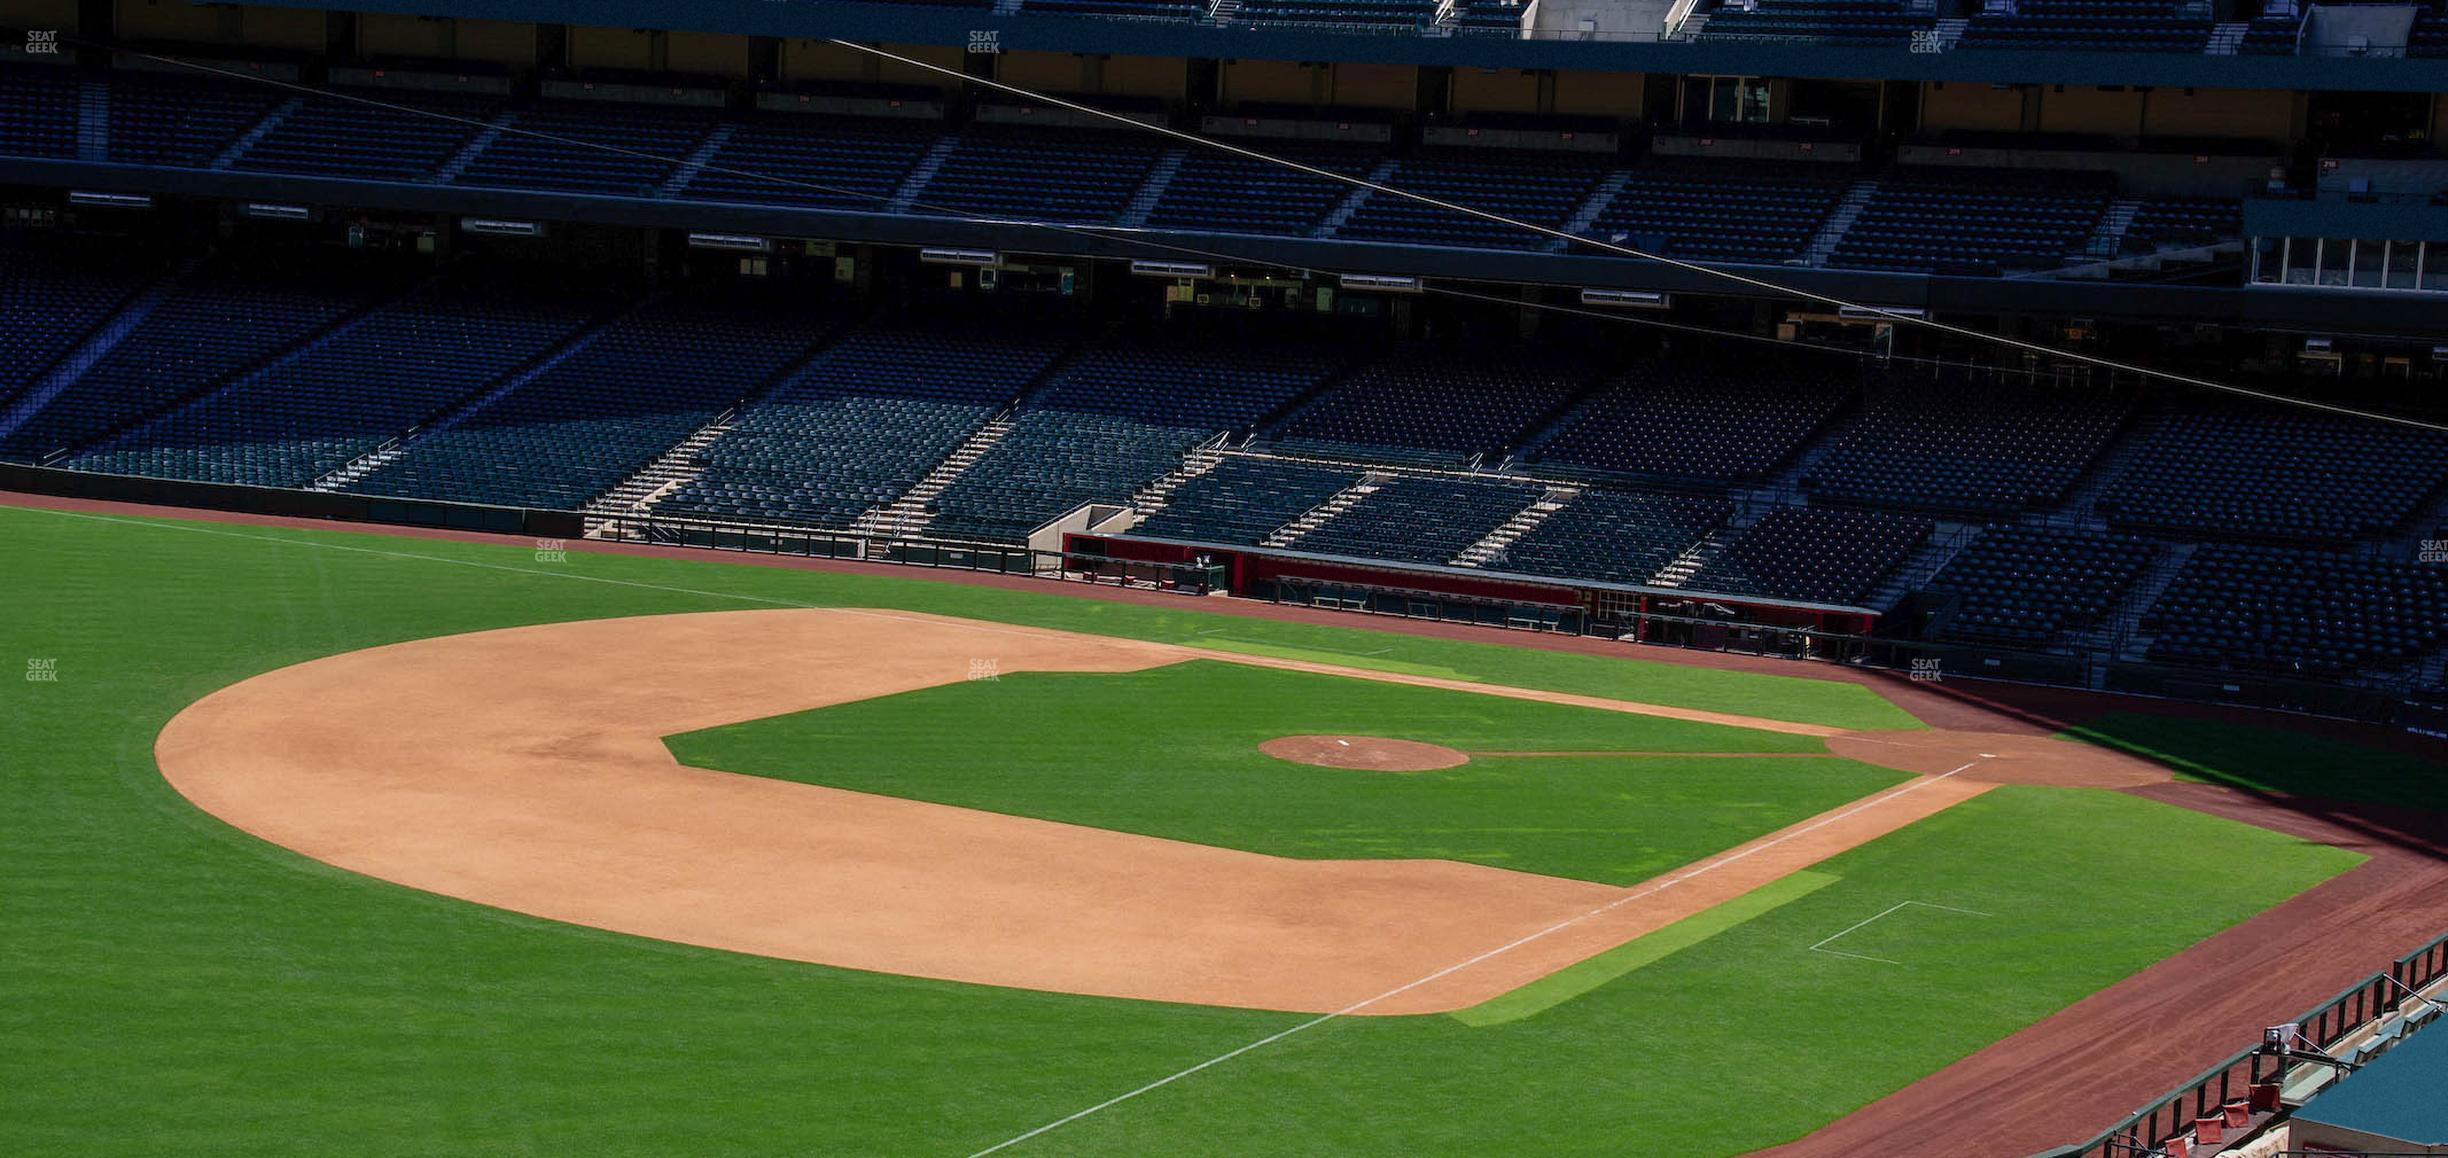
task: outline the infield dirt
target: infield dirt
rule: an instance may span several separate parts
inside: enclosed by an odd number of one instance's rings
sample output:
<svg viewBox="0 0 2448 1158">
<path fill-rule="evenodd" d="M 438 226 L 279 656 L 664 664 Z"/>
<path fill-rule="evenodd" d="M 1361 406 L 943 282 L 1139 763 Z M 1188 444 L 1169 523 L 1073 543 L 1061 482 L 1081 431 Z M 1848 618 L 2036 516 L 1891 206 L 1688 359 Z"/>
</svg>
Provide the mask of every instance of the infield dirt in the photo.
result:
<svg viewBox="0 0 2448 1158">
<path fill-rule="evenodd" d="M 2060 783 L 2087 766 L 2118 785 L 2163 772 L 2069 743 L 2061 760 L 2032 757 L 2062 742 L 2015 736 L 2017 750 L 1981 757 L 1998 736 L 1916 732 L 1900 743 L 1854 742 L 1836 729 L 892 611 L 833 609 L 732 612 L 573 622 L 420 640 L 315 660 L 247 680 L 199 700 L 164 729 L 156 753 L 166 778 L 202 808 L 258 836 L 354 872 L 514 911 L 667 940 L 867 970 L 1066 992 L 1291 1011 L 1408 1014 L 1466 1008 L 1878 837 L 2021 774 Z M 1857 758 L 1913 770 L 1917 779 L 1628 889 L 1443 861 L 1291 859 L 678 765 L 662 736 L 1011 671 L 1133 671 L 1196 657 L 1825 735 Z"/>
</svg>

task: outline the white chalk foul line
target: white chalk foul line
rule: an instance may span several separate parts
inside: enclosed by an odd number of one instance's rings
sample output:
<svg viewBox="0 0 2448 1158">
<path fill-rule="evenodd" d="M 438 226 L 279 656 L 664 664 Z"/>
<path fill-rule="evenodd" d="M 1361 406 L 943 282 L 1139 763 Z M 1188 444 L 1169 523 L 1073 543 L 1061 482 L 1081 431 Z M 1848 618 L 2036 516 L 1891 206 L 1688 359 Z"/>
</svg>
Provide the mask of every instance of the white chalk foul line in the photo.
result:
<svg viewBox="0 0 2448 1158">
<path fill-rule="evenodd" d="M 1988 918 L 1991 914 L 1974 910 L 1907 899 L 1809 946 L 1809 950 L 1844 957 L 1900 966 L 1901 962 L 1847 951 L 1827 948 L 1832 943 L 1904 908 L 1916 906 Z"/>
<path fill-rule="evenodd" d="M 1742 860 L 1960 774 L 1981 763 L 1978 759 L 1936 776 L 1911 782 L 1847 809 L 1642 889 L 1374 996 L 1295 1025 L 972 1153 L 971 1158 L 982 1158 L 1043 1135 L 1243 1055 L 1337 1019 L 1348 1016 L 1511 951 Z"/>
</svg>

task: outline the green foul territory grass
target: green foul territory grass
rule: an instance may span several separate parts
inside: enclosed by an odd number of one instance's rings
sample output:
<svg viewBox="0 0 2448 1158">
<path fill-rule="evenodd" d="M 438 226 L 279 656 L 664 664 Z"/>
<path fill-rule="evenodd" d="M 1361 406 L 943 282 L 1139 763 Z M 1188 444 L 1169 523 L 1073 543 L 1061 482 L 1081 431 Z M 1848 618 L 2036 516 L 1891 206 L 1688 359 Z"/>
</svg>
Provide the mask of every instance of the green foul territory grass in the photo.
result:
<svg viewBox="0 0 2448 1158">
<path fill-rule="evenodd" d="M 0 507 L 0 1058 L 0 1154 L 966 1154 L 1310 1020 L 1298 1015 L 1132 1002 L 950 984 L 751 958 L 534 920 L 345 874 L 233 830 L 194 809 L 160 781 L 150 747 L 171 715 L 219 686 L 290 663 L 399 640 L 557 620 L 805 603 L 895 606 L 1147 638 L 1235 641 L 1453 669 L 1472 678 L 1862 727 L 1908 723 L 1854 686 L 1246 620 L 905 580 L 582 555 L 551 565 L 516 547 L 89 519 Z M 1521 1018 L 1477 1029 L 1449 1017 L 1329 1020 L 1044 1136 L 1012 1153 L 1733 1153 L 1802 1133 L 2343 868 L 2352 858 L 2130 796 L 2005 788 L 1818 867 L 1842 879 Z M 1993 925 L 1914 922 L 1881 935 L 1894 967 L 1807 952 L 1816 940 L 1906 898 L 2002 914 Z M 57 660 L 55 683 L 20 678 L 32 660 Z"/>
<path fill-rule="evenodd" d="M 1277 760 L 1258 751 L 1262 741 L 1289 735 L 1361 735 L 1425 741 L 1469 752 L 1824 753 L 1816 738 L 1217 661 L 1196 661 L 1135 673 L 1014 673 L 671 737 L 667 742 L 683 763 L 1284 856 L 1315 858 L 1437 858 L 1627 885 L 1899 783 L 1905 774 L 1833 757 L 1476 756 L 1465 766 L 1416 774 L 1331 769 Z"/>
<path fill-rule="evenodd" d="M 2166 764 L 2181 778 L 2260 792 L 2433 810 L 2448 810 L 2448 768 L 2401 753 L 2368 748 L 2289 730 L 2196 719 L 2150 716 L 2137 713 L 2111 713 L 2063 733 L 2066 737 L 2128 751 Z"/>
</svg>

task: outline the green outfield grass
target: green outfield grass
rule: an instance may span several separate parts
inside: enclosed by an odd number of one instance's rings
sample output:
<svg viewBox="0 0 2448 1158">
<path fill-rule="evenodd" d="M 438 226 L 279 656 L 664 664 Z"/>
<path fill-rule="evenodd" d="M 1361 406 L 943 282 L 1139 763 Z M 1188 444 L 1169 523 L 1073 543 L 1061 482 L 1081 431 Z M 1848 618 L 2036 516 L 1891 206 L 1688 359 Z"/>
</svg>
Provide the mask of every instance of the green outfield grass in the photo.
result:
<svg viewBox="0 0 2448 1158">
<path fill-rule="evenodd" d="M 1138 637 L 1323 652 L 1353 663 L 1413 663 L 1487 680 L 1855 727 L 1910 725 L 1856 686 L 1242 619 L 914 581 L 578 554 L 556 566 L 519 547 L 408 541 L 359 534 L 117 522 L 0 508 L 0 1009 L 0 1152 L 15 1154 L 965 1154 L 1309 1020 L 1304 1017 L 974 987 L 749 958 L 534 920 L 346 874 L 235 831 L 189 806 L 159 779 L 150 746 L 171 715 L 213 689 L 286 664 L 398 640 L 558 620 L 797 603 L 894 606 Z M 2074 790 L 2002 789 L 1818 867 L 1838 881 L 1610 964 L 1614 975 L 1484 1027 L 1447 1016 L 1327 1021 L 1051 1134 L 1014 1153 L 1733 1153 L 1802 1133 L 2348 866 L 2354 857 L 2132 797 Z M 1876 929 L 1887 965 L 1809 952 L 1811 943 L 1906 899 L 1997 913 L 1972 922 L 1912 921 Z M 28 661 L 55 661 L 56 683 L 18 678 Z"/>
<path fill-rule="evenodd" d="M 674 737 L 666 742 L 684 763 L 1285 856 L 1317 858 L 1444 858 L 1558 876 L 1628 885 L 1906 780 L 1903 773 L 1837 758 L 1690 759 L 1606 756 L 1477 757 L 1459 768 L 1405 775 L 1289 764 L 1258 752 L 1260 742 L 1285 735 L 1364 735 L 1419 740 L 1468 751 L 1811 753 L 1826 750 L 1816 738 L 1216 661 L 1197 661 L 1135 673 L 1020 673 L 905 693 Z"/>
</svg>

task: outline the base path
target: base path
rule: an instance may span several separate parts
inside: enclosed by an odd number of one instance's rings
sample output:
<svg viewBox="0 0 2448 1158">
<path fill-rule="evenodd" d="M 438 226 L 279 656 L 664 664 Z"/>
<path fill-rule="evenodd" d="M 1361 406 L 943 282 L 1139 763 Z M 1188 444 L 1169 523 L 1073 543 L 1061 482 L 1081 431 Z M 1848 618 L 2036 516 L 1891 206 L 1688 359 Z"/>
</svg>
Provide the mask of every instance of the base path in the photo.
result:
<svg viewBox="0 0 2448 1158">
<path fill-rule="evenodd" d="M 979 670 L 1129 671 L 1196 658 L 1245 658 L 1187 648 L 905 613 L 841 609 L 732 612 L 553 624 L 416 641 L 326 658 L 262 675 L 207 696 L 171 721 L 156 746 L 164 776 L 197 805 L 247 831 L 337 866 L 414 887 L 534 915 L 691 944 L 877 971 L 1068 992 L 1310 1012 L 1421 1013 L 1467 1007 L 1819 861 L 1984 790 L 1993 776 L 1941 770 L 1631 889 L 1444 861 L 1290 859 L 680 765 L 661 742 L 667 735 L 959 681 Z M 1649 712 L 1651 706 L 1598 700 L 1594 706 Z M 1355 678 L 1415 679 L 1333 668 Z M 1945 744 L 1915 760 L 1949 759 Z"/>
</svg>

